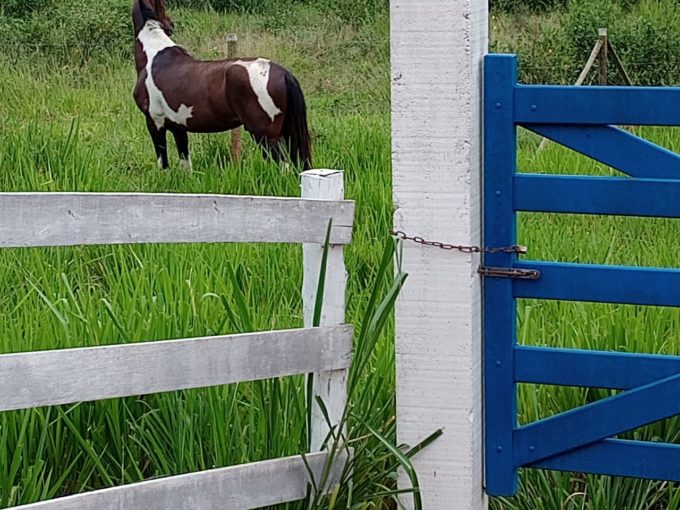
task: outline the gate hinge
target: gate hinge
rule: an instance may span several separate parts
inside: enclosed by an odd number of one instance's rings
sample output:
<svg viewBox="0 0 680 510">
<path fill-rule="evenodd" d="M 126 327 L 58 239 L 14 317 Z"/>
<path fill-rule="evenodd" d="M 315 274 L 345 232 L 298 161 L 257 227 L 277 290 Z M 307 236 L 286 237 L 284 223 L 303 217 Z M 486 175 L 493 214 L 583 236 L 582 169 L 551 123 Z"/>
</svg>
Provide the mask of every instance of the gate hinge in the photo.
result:
<svg viewBox="0 0 680 510">
<path fill-rule="evenodd" d="M 485 277 L 508 278 L 514 279 L 537 280 L 540 278 L 541 274 L 539 270 L 531 269 L 504 268 L 496 267 L 487 267 L 481 266 L 478 271 L 479 274 Z"/>
</svg>

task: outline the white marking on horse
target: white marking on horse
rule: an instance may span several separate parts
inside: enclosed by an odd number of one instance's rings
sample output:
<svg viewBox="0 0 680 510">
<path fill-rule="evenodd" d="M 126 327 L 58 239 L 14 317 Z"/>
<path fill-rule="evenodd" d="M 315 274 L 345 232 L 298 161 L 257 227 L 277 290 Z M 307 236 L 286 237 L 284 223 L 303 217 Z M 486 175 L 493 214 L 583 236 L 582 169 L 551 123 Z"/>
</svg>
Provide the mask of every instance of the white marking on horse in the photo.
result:
<svg viewBox="0 0 680 510">
<path fill-rule="evenodd" d="M 151 20 L 146 22 L 138 37 L 147 58 L 146 70 L 147 74 L 145 81 L 149 97 L 149 113 L 157 128 L 161 129 L 165 124 L 166 119 L 180 125 L 186 126 L 188 119 L 192 117 L 193 106 L 181 105 L 176 113 L 169 105 L 163 94 L 154 81 L 152 74 L 152 68 L 155 57 L 163 50 L 177 45 L 164 33 L 160 22 Z"/>
<path fill-rule="evenodd" d="M 269 75 L 271 66 L 269 60 L 261 58 L 257 58 L 256 60 L 250 61 L 237 60 L 235 64 L 240 65 L 246 69 L 248 73 L 250 84 L 258 99 L 259 104 L 268 115 L 273 123 L 276 116 L 282 112 L 276 105 L 267 88 L 269 80 Z"/>
</svg>

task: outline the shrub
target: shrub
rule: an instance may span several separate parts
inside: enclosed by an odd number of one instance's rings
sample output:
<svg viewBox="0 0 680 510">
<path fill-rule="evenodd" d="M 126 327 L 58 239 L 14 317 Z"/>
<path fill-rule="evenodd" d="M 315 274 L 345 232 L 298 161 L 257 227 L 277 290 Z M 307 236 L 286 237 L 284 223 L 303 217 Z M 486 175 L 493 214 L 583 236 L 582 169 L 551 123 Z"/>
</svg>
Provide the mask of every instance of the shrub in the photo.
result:
<svg viewBox="0 0 680 510">
<path fill-rule="evenodd" d="M 296 4 L 310 6 L 333 14 L 343 21 L 353 23 L 359 23 L 372 20 L 376 15 L 387 12 L 389 5 L 389 0 L 287 0 L 283 2 L 276 0 L 169 0 L 168 7 L 181 7 L 205 9 L 212 9 L 224 12 L 233 12 L 259 14 L 266 16 L 272 16 L 282 12 L 286 12 Z"/>
<path fill-rule="evenodd" d="M 509 12 L 524 11 L 543 12 L 567 6 L 570 0 L 489 0 L 490 8 L 496 11 Z M 637 4 L 640 0 L 618 0 L 617 4 L 624 8 L 630 9 Z M 591 2 L 595 8 L 599 5 L 599 1 Z"/>
<path fill-rule="evenodd" d="M 678 63 L 680 52 L 680 5 L 674 0 L 643 0 L 639 1 L 601 0 L 594 2 L 587 0 L 570 0 L 564 9 L 538 16 L 496 13 L 492 18 L 492 51 L 517 53 L 520 61 L 520 79 L 527 83 L 558 83 L 569 84 L 575 81 L 584 65 L 597 39 L 598 28 L 607 27 L 610 39 L 635 85 L 668 85 L 680 83 L 680 67 Z M 624 83 L 615 66 L 610 64 L 610 82 L 615 85 Z"/>
<path fill-rule="evenodd" d="M 572 41 L 573 56 L 583 55 L 590 51 L 598 27 L 605 27 L 609 29 L 610 40 L 621 57 L 636 85 L 666 85 L 680 83 L 680 71 L 677 65 L 680 48 L 680 8 L 674 0 L 641 1 L 627 10 L 622 3 L 610 0 L 593 3 L 583 0 L 574 0 L 565 23 L 566 36 Z"/>
<path fill-rule="evenodd" d="M 96 52 L 102 55 L 119 54 L 127 54 L 132 48 L 129 7 L 116 0 L 99 0 L 95 2 L 85 2 L 74 0 L 62 0 L 48 8 L 34 11 L 22 18 L 6 18 L 0 31 L 0 48 L 7 49 L 6 54 L 20 56 L 28 52 L 41 52 L 60 62 L 85 64 Z"/>
<path fill-rule="evenodd" d="M 50 6 L 52 2 L 51 0 L 3 0 L 2 4 L 0 4 L 0 13 L 1 13 L 8 17 L 15 18 L 22 18 L 33 13 L 44 9 Z"/>
<path fill-rule="evenodd" d="M 566 5 L 567 0 L 489 0 L 489 4 L 491 9 L 508 12 L 511 12 L 521 10 L 544 11 Z"/>
</svg>

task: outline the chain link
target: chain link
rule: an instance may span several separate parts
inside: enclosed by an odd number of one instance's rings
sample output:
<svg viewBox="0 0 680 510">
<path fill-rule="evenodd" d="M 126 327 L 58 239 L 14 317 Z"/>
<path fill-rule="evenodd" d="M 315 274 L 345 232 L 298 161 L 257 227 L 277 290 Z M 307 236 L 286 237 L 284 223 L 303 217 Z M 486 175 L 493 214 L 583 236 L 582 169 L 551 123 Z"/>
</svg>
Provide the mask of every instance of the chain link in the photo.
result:
<svg viewBox="0 0 680 510">
<path fill-rule="evenodd" d="M 430 241 L 418 236 L 409 236 L 403 231 L 390 230 L 390 234 L 403 240 L 407 240 L 421 245 L 428 246 L 450 251 L 456 251 L 464 253 L 508 253 L 527 254 L 527 249 L 525 246 L 515 245 L 503 247 L 483 247 L 471 245 L 456 245 L 444 243 L 436 241 Z"/>
</svg>

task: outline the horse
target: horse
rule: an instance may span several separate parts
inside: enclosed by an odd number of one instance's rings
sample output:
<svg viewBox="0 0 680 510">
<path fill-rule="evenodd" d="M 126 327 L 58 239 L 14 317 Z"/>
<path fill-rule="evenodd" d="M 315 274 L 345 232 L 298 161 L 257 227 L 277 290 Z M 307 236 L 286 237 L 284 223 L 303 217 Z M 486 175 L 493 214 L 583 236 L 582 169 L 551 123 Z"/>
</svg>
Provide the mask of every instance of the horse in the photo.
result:
<svg viewBox="0 0 680 510">
<path fill-rule="evenodd" d="M 135 37 L 135 61 L 137 73 L 137 82 L 133 92 L 135 102 L 146 118 L 147 128 L 152 139 L 159 167 L 168 169 L 166 138 L 167 130 L 174 136 L 182 168 L 191 169 L 188 133 L 216 133 L 243 126 L 260 146 L 265 156 L 280 161 L 284 155 L 281 146 L 282 142 L 290 161 L 306 170 L 312 167 L 311 144 L 308 128 L 305 98 L 298 80 L 284 67 L 272 61 L 259 57 L 207 61 L 196 59 L 170 38 L 175 24 L 165 11 L 165 0 L 133 0 L 132 15 Z"/>
</svg>

